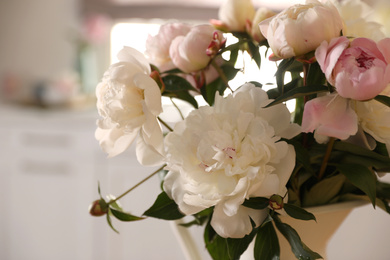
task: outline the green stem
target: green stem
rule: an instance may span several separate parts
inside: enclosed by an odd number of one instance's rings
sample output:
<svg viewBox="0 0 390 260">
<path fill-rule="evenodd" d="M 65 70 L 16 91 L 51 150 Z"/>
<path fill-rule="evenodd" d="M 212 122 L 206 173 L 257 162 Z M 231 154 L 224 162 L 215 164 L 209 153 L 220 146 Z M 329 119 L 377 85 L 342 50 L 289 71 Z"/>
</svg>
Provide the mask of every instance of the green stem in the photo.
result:
<svg viewBox="0 0 390 260">
<path fill-rule="evenodd" d="M 320 180 L 322 179 L 326 169 L 328 162 L 329 159 L 332 151 L 335 140 L 335 138 L 333 137 L 331 137 L 327 145 L 327 147 L 325 155 L 323 159 L 319 173 L 317 178 Z"/>
<path fill-rule="evenodd" d="M 307 81 L 309 68 L 309 64 L 307 63 L 303 63 L 303 86 L 307 86 Z M 306 149 L 308 146 L 308 135 L 307 133 L 303 133 L 303 145 Z M 308 97 L 306 96 L 304 96 L 303 106 L 305 106 L 306 102 L 308 101 Z"/>
<path fill-rule="evenodd" d="M 211 64 L 216 70 L 219 75 L 226 86 L 232 93 L 234 92 L 230 87 L 228 83 L 228 78 L 227 80 L 226 76 L 218 65 L 215 61 L 214 58 L 211 62 Z"/>
<path fill-rule="evenodd" d="M 161 124 L 162 124 L 171 132 L 173 132 L 173 129 L 163 120 L 159 117 L 157 117 Z"/>
<path fill-rule="evenodd" d="M 184 117 L 180 109 L 177 105 L 173 100 L 171 97 L 170 99 L 172 103 L 178 111 L 182 119 L 184 120 Z"/>
<path fill-rule="evenodd" d="M 164 164 L 158 169 L 142 180 L 122 194 L 113 200 L 111 200 L 107 203 L 110 204 L 111 204 L 117 201 L 126 195 L 139 186 L 145 182 L 156 174 L 163 169 L 166 165 L 167 164 Z"/>
</svg>

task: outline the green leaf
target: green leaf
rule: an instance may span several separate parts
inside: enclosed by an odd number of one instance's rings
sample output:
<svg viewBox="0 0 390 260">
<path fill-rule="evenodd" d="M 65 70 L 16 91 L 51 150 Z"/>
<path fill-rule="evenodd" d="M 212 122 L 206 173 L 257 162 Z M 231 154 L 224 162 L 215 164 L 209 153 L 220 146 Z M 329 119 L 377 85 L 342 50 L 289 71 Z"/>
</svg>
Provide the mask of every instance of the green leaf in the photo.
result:
<svg viewBox="0 0 390 260">
<path fill-rule="evenodd" d="M 288 83 L 284 85 L 283 89 L 284 93 L 285 93 L 295 88 L 301 87 L 302 85 L 302 78 L 294 78 Z M 281 94 L 278 88 L 274 88 L 267 91 L 267 94 L 270 99 L 274 99 L 278 98 Z"/>
<path fill-rule="evenodd" d="M 277 85 L 279 92 L 283 94 L 284 92 L 284 76 L 289 66 L 290 66 L 294 63 L 295 59 L 293 58 L 289 58 L 291 59 L 285 59 L 281 61 L 275 74 Z"/>
<path fill-rule="evenodd" d="M 295 88 L 282 95 L 277 98 L 272 102 L 265 107 L 267 107 L 284 102 L 289 100 L 292 99 L 305 96 L 319 93 L 328 92 L 329 90 L 327 86 L 321 85 L 312 85 L 310 86 L 306 86 Z"/>
<path fill-rule="evenodd" d="M 300 207 L 296 206 L 295 205 L 286 203 L 283 207 L 288 215 L 296 219 L 305 220 L 316 220 L 315 216 L 311 213 Z"/>
<path fill-rule="evenodd" d="M 128 222 L 131 221 L 143 220 L 145 218 L 141 217 L 135 216 L 125 212 L 112 208 L 110 208 L 111 213 L 119 220 Z"/>
<path fill-rule="evenodd" d="M 388 153 L 386 145 L 383 143 L 377 142 L 377 144 L 374 150 L 375 153 L 376 151 L 376 153 L 386 157 L 389 157 L 389 153 Z"/>
<path fill-rule="evenodd" d="M 107 222 L 113 231 L 114 231 L 119 234 L 119 231 L 114 228 L 111 221 L 111 217 L 110 219 L 111 212 L 110 211 L 106 214 L 106 218 Z"/>
<path fill-rule="evenodd" d="M 376 177 L 374 173 L 370 170 L 362 165 L 356 164 L 337 164 L 336 167 L 342 174 L 346 176 L 349 181 L 355 186 L 364 192 L 370 199 L 375 208 L 376 190 Z"/>
<path fill-rule="evenodd" d="M 263 88 L 261 87 L 264 86 L 260 83 L 256 81 L 251 81 L 247 82 L 250 83 L 254 85 L 255 85 L 255 87 Z"/>
<path fill-rule="evenodd" d="M 312 166 L 310 160 L 310 155 L 308 149 L 305 148 L 302 144 L 303 143 L 294 140 L 288 139 L 290 140 L 283 140 L 290 144 L 294 146 L 294 149 L 296 153 L 296 158 L 297 162 L 301 163 L 306 170 L 311 173 L 315 172 L 314 171 L 312 168 Z"/>
<path fill-rule="evenodd" d="M 240 51 L 241 42 L 237 42 L 237 43 L 227 46 L 224 50 L 224 52 L 229 51 L 230 51 L 230 53 L 229 64 L 233 66 L 235 65 L 238 57 L 239 49 Z"/>
<path fill-rule="evenodd" d="M 165 71 L 160 74 L 176 74 L 183 73 L 180 69 L 176 68 L 166 71 Z"/>
<path fill-rule="evenodd" d="M 163 193 L 160 193 L 155 202 L 147 211 L 145 211 L 143 215 L 156 218 L 167 220 L 175 220 L 184 217 L 184 215 L 180 212 L 176 203 L 171 199 L 168 196 L 165 192 L 161 192 Z"/>
<path fill-rule="evenodd" d="M 222 93 L 226 87 L 227 87 L 221 78 L 218 78 L 212 82 L 211 83 L 206 85 L 205 87 L 201 88 L 201 93 L 206 102 L 211 106 L 214 104 L 215 96 L 216 92 L 220 92 L 221 89 Z"/>
<path fill-rule="evenodd" d="M 172 96 L 174 97 L 182 100 L 187 102 L 193 106 L 197 109 L 198 108 L 198 104 L 195 98 L 189 93 L 185 91 L 179 91 L 181 92 L 177 92 Z"/>
<path fill-rule="evenodd" d="M 264 197 L 253 197 L 248 200 L 245 200 L 243 204 L 242 205 L 249 208 L 256 209 L 264 209 L 269 206 L 269 199 Z"/>
<path fill-rule="evenodd" d="M 331 201 L 340 194 L 342 188 L 346 179 L 344 175 L 339 174 L 326 178 L 322 179 L 322 180 L 314 185 L 307 191 L 305 193 L 303 197 L 304 199 L 302 203 L 305 207 L 307 207 L 319 205 L 326 204 Z"/>
<path fill-rule="evenodd" d="M 190 222 L 181 224 L 180 225 L 185 227 L 189 227 L 193 225 L 203 225 L 208 219 L 209 221 L 210 215 L 211 215 L 213 211 L 213 207 L 208 208 L 200 212 L 193 215 L 192 215 L 194 218 L 194 220 Z"/>
<path fill-rule="evenodd" d="M 100 183 L 98 180 L 98 193 L 101 199 L 102 199 L 101 191 L 100 187 Z"/>
<path fill-rule="evenodd" d="M 382 95 L 379 95 L 375 97 L 375 101 L 376 100 L 389 107 L 390 107 L 390 97 Z"/>
<path fill-rule="evenodd" d="M 194 90 L 194 87 L 185 79 L 179 76 L 170 74 L 168 75 L 163 77 L 162 79 L 166 88 L 162 94 L 164 96 L 170 97 L 174 97 L 185 101 L 189 103 L 195 107 L 196 108 L 198 108 L 198 104 L 194 97 L 189 93 L 190 90 Z"/>
<path fill-rule="evenodd" d="M 256 45 L 251 41 L 248 42 L 249 53 L 254 61 L 255 61 L 259 69 L 260 69 L 261 65 L 261 59 L 260 50 L 258 46 Z"/>
<path fill-rule="evenodd" d="M 120 204 L 116 201 L 112 202 L 111 200 L 110 202 L 111 208 L 121 211 L 123 211 L 123 209 Z"/>
<path fill-rule="evenodd" d="M 235 68 L 234 65 L 228 64 L 230 63 L 226 63 L 222 65 L 221 64 L 221 69 L 228 80 L 230 80 L 234 79 L 236 75 L 240 70 Z M 221 96 L 223 93 L 224 92 L 220 92 Z M 224 88 L 223 90 L 225 90 Z"/>
<path fill-rule="evenodd" d="M 325 74 L 322 71 L 319 64 L 316 62 L 311 64 L 310 64 L 308 72 L 307 81 L 307 85 L 325 84 L 326 82 Z"/>
<path fill-rule="evenodd" d="M 173 92 L 184 91 L 193 90 L 194 88 L 187 80 L 182 77 L 175 75 L 170 74 L 166 76 L 165 76 L 162 78 L 165 85 L 165 91 L 169 92 Z"/>
<path fill-rule="evenodd" d="M 280 232 L 287 240 L 290 244 L 292 251 L 297 258 L 298 259 L 313 260 L 322 258 L 319 254 L 314 252 L 305 245 L 301 240 L 297 232 L 289 225 L 281 222 L 279 218 L 276 216 L 274 216 L 275 225 Z"/>
<path fill-rule="evenodd" d="M 378 206 L 385 211 L 390 214 L 390 209 L 389 202 L 387 200 L 381 199 L 379 200 L 377 200 L 377 206 Z"/>
<path fill-rule="evenodd" d="M 206 102 L 210 105 L 210 106 L 214 104 L 215 96 L 217 92 L 222 96 L 227 87 L 226 83 L 222 80 L 223 79 L 219 77 L 211 83 L 207 83 L 207 85 L 201 88 L 201 93 Z M 234 67 L 233 65 L 226 63 L 220 67 L 227 80 L 230 80 L 234 78 L 239 70 Z"/>
<path fill-rule="evenodd" d="M 258 229 L 254 229 L 250 234 L 239 239 L 227 238 L 220 237 L 211 226 L 209 221 L 205 228 L 204 238 L 207 250 L 213 259 L 218 260 L 234 260 L 239 259 L 241 255 L 245 252 L 249 245 L 252 241 Z"/>
<path fill-rule="evenodd" d="M 255 260 L 276 260 L 280 259 L 280 250 L 279 241 L 274 227 L 271 221 L 266 221 L 258 230 L 254 248 L 254 256 Z"/>
<path fill-rule="evenodd" d="M 360 146 L 345 142 L 335 142 L 333 148 L 335 150 L 346 152 L 344 157 L 343 162 L 348 163 L 354 163 L 363 165 L 367 167 L 373 167 L 378 170 L 383 171 L 389 170 L 390 166 L 390 158 L 374 151 L 369 150 Z"/>
</svg>

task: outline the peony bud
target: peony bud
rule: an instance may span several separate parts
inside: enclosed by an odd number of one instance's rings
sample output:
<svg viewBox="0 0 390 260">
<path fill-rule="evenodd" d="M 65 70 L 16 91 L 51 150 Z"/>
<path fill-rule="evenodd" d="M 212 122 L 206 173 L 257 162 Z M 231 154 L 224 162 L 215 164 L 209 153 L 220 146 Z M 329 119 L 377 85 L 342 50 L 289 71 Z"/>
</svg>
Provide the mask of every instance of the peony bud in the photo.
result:
<svg viewBox="0 0 390 260">
<path fill-rule="evenodd" d="M 260 43 L 261 41 L 265 40 L 265 38 L 261 32 L 259 27 L 258 24 L 264 20 L 276 15 L 276 13 L 264 7 L 262 8 L 260 8 L 257 10 L 253 20 L 251 23 L 247 23 L 251 25 L 250 28 L 247 28 L 248 32 L 252 37 L 254 40 Z"/>
<path fill-rule="evenodd" d="M 100 200 L 95 200 L 89 207 L 89 213 L 93 216 L 101 216 L 105 215 L 108 211 L 108 204 L 102 199 L 98 199 Z"/>
<path fill-rule="evenodd" d="M 270 207 L 274 210 L 279 210 L 283 208 L 284 204 L 283 199 L 284 198 L 279 195 L 275 194 L 271 196 L 269 202 Z"/>
<path fill-rule="evenodd" d="M 245 32 L 247 20 L 252 21 L 255 14 L 255 9 L 251 1 L 252 0 L 227 0 L 225 4 L 220 7 L 219 12 L 219 18 L 224 25 L 231 31 Z"/>
<path fill-rule="evenodd" d="M 210 43 L 214 42 L 218 42 L 219 47 L 224 42 L 224 38 L 221 32 L 215 30 L 213 26 L 207 24 L 205 25 L 200 25 L 192 27 L 189 33 L 185 36 L 179 36 L 175 38 L 172 42 L 170 46 L 170 54 L 172 61 L 174 65 L 185 73 L 189 73 L 196 72 L 207 67 L 211 59 L 212 58 L 208 55 L 211 50 L 207 50 L 211 47 Z"/>
</svg>

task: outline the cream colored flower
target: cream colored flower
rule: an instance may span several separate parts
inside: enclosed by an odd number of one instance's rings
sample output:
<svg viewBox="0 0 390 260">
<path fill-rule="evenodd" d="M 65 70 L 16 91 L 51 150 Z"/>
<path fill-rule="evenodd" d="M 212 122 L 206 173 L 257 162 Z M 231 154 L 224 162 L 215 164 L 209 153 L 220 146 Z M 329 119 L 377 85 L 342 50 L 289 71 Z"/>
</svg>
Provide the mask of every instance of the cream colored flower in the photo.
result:
<svg viewBox="0 0 390 260">
<path fill-rule="evenodd" d="M 137 136 L 139 136 L 136 147 L 137 158 L 140 163 L 146 165 L 152 165 L 161 161 L 163 149 L 163 140 L 162 131 L 156 117 L 162 112 L 160 89 L 157 84 L 149 75 L 151 71 L 149 63 L 143 55 L 134 49 L 125 46 L 118 54 L 119 62 L 111 65 L 104 75 L 102 80 L 96 88 L 97 104 L 98 113 L 103 117 L 98 122 L 98 126 L 95 135 L 104 151 L 107 152 L 109 157 L 115 156 L 126 150 L 133 142 Z"/>
<path fill-rule="evenodd" d="M 252 21 L 255 15 L 255 9 L 251 1 L 252 0 L 226 0 L 226 2 L 220 7 L 219 12 L 219 19 L 227 28 L 230 31 L 244 32 L 246 29 L 246 25 L 247 21 Z"/>
<path fill-rule="evenodd" d="M 260 23 L 260 29 L 262 33 L 267 39 L 272 50 L 276 56 L 284 59 L 303 55 L 315 50 L 324 40 L 329 41 L 333 38 L 338 37 L 344 28 L 343 21 L 334 5 L 329 1 L 322 3 L 316 0 L 307 0 L 305 5 L 295 5 L 285 10 L 273 17 L 265 20 Z"/>
<path fill-rule="evenodd" d="M 341 1 L 333 0 L 333 4 L 335 5 L 344 21 L 346 26 L 344 33 L 345 36 L 352 37 L 362 37 L 369 38 L 375 41 L 379 41 L 385 37 L 384 33 L 382 31 L 383 26 L 379 23 L 370 18 L 370 16 L 373 12 L 373 8 L 364 2 L 360 0 L 345 0 Z"/>
<path fill-rule="evenodd" d="M 390 2 L 387 0 L 378 0 L 374 2 L 373 11 L 370 16 L 374 21 L 379 23 L 383 25 L 382 30 L 386 37 L 390 37 Z"/>
<path fill-rule="evenodd" d="M 386 144 L 387 149 L 390 155 L 390 107 L 387 106 L 375 100 L 371 100 L 366 102 L 355 102 L 355 109 L 358 116 L 360 125 L 366 133 L 370 134 L 373 138 L 382 143 Z M 380 94 L 390 96 L 390 85 Z"/>
<path fill-rule="evenodd" d="M 261 32 L 259 26 L 258 26 L 260 22 L 273 16 L 277 14 L 271 10 L 267 9 L 269 8 L 262 7 L 257 10 L 252 22 L 251 31 L 249 32 L 250 34 L 253 38 L 255 40 L 258 42 L 265 40 L 265 38 Z"/>
<path fill-rule="evenodd" d="M 239 90 L 225 98 L 217 95 L 214 107 L 201 107 L 193 112 L 183 121 L 176 125 L 174 131 L 168 134 L 165 140 L 167 151 L 167 168 L 169 172 L 164 181 L 164 189 L 167 193 L 178 205 L 180 210 L 185 214 L 193 214 L 210 207 L 215 206 L 211 222 L 212 226 L 221 237 L 241 238 L 252 231 L 251 219 L 259 226 L 266 216 L 268 210 L 255 210 L 241 206 L 245 199 L 258 196 L 269 197 L 275 194 L 285 195 L 287 182 L 295 165 L 295 152 L 292 146 L 279 139 L 282 137 L 291 138 L 300 132 L 300 127 L 290 123 L 290 114 L 285 105 L 281 104 L 268 108 L 264 108 L 270 101 L 265 91 L 250 84 L 246 84 Z"/>
</svg>

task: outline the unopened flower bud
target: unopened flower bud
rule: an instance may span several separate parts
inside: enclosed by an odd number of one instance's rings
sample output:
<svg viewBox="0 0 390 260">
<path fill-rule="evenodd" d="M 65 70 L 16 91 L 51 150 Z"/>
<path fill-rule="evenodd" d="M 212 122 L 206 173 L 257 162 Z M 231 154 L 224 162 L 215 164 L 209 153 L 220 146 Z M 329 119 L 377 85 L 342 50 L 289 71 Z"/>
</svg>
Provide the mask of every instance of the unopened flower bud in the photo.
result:
<svg viewBox="0 0 390 260">
<path fill-rule="evenodd" d="M 101 199 L 93 202 L 89 207 L 89 213 L 93 216 L 101 216 L 105 215 L 108 211 L 108 206 L 106 202 L 102 199 Z"/>
<path fill-rule="evenodd" d="M 284 198 L 279 195 L 275 194 L 270 197 L 269 202 L 270 207 L 274 210 L 279 210 L 283 208 L 284 204 L 283 199 Z"/>
</svg>

